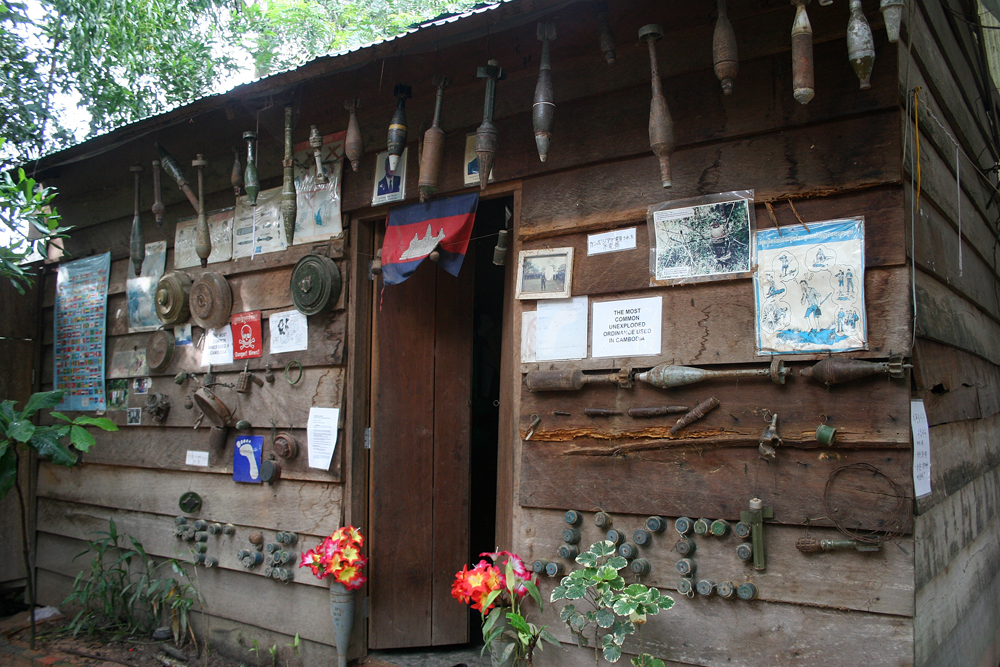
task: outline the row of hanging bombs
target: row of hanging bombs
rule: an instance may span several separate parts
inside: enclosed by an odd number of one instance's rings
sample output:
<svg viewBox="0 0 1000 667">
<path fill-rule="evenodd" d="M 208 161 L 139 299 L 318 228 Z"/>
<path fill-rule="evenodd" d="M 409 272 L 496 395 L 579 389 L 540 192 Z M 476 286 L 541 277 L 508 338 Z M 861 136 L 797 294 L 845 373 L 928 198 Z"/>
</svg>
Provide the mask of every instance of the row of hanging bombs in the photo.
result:
<svg viewBox="0 0 1000 667">
<path fill-rule="evenodd" d="M 651 70 L 652 95 L 649 124 L 650 145 L 660 164 L 662 187 L 672 186 L 670 159 L 676 145 L 673 122 L 663 91 L 655 45 L 665 35 L 661 26 L 650 23 L 639 30 L 638 39 L 648 45 Z M 199 154 L 192 164 L 198 171 L 198 193 L 196 197 L 178 161 L 157 143 L 160 160 L 153 160 L 154 203 L 152 209 L 158 227 L 162 225 L 165 208 L 161 198 L 160 166 L 170 175 L 189 200 L 197 214 L 195 250 L 204 268 L 211 253 L 211 241 L 204 204 L 203 168 L 209 163 Z M 553 23 L 538 23 L 536 35 L 543 45 L 532 109 L 532 121 L 539 158 L 544 163 L 549 153 L 555 112 L 554 91 L 551 68 L 551 42 L 557 38 Z M 790 0 L 797 10 L 792 24 L 793 96 L 804 105 L 814 97 L 812 28 L 805 8 L 811 0 Z M 493 119 L 497 81 L 505 77 L 497 60 L 477 69 L 477 77 L 487 79 L 483 121 L 475 134 L 480 188 L 485 189 L 492 170 L 498 143 L 498 131 Z M 422 203 L 436 192 L 439 185 L 445 134 L 440 126 L 443 92 L 450 82 L 448 77 L 435 76 L 433 82 L 437 90 L 432 126 L 425 132 L 418 186 Z M 861 0 L 850 0 L 850 16 L 847 31 L 848 58 L 864 89 L 868 88 L 875 57 L 873 35 L 861 7 Z M 726 0 L 717 0 L 718 15 L 713 37 L 713 67 L 725 94 L 731 94 L 739 67 L 735 34 L 727 14 Z M 290 104 L 284 108 L 284 149 L 281 212 L 288 246 L 293 242 L 297 209 L 293 157 L 293 110 Z M 247 143 L 246 168 L 241 167 L 239 152 L 235 154 L 231 182 L 237 197 L 244 188 L 249 205 L 255 206 L 260 187 L 255 151 L 256 131 L 246 131 L 243 136 Z M 407 142 L 406 99 L 412 97 L 412 87 L 400 84 L 393 89 L 398 104 L 388 128 L 389 173 L 394 173 Z M 345 102 L 349 117 L 344 152 L 356 173 L 364 148 L 357 114 L 359 99 Z M 135 204 L 130 246 L 135 275 L 139 275 L 145 255 L 145 241 L 139 214 L 139 182 L 142 166 L 131 166 L 135 179 Z M 615 39 L 607 20 L 607 5 L 602 1 L 596 5 L 599 46 L 609 64 L 615 63 Z M 880 7 L 883 13 L 890 42 L 898 42 L 900 19 L 905 0 L 881 0 Z M 314 155 L 318 183 L 327 183 L 321 159 L 322 137 L 316 125 L 312 125 L 309 140 Z M 833 0 L 819 0 L 820 4 L 831 4 Z"/>
</svg>

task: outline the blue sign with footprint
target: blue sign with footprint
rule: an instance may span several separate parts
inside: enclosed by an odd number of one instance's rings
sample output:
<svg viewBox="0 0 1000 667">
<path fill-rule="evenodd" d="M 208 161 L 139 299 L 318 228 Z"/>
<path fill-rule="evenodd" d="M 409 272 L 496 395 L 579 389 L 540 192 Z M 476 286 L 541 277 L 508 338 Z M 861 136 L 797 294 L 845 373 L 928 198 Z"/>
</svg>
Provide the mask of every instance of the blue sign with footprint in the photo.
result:
<svg viewBox="0 0 1000 667">
<path fill-rule="evenodd" d="M 264 436 L 238 436 L 235 441 L 233 468 L 233 480 L 238 482 L 261 483 L 260 472 Z"/>
</svg>

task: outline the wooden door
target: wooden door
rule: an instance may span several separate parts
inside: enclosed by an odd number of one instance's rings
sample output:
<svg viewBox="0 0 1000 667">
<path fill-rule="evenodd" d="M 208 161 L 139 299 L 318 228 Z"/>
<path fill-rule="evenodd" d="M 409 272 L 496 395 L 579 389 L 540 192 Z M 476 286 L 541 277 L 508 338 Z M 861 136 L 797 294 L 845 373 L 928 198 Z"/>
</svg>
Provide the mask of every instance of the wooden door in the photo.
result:
<svg viewBox="0 0 1000 667">
<path fill-rule="evenodd" d="M 467 562 L 469 546 L 469 508 L 470 398 L 472 369 L 473 257 L 468 256 L 458 279 L 426 260 L 406 282 L 377 291 L 374 297 L 373 385 L 370 502 L 369 586 L 370 598 L 369 647 L 376 649 L 412 647 L 465 643 L 468 639 L 468 608 L 452 598 L 449 591 L 455 574 Z"/>
</svg>

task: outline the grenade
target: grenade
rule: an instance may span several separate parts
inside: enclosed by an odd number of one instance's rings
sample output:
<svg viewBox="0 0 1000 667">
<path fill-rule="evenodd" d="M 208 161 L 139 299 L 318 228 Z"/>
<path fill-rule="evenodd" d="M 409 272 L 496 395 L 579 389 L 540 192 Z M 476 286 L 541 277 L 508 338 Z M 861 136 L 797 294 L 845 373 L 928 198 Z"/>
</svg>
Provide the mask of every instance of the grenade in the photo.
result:
<svg viewBox="0 0 1000 667">
<path fill-rule="evenodd" d="M 257 140 L 257 133 L 253 131 L 247 131 L 242 135 L 247 144 L 247 162 L 244 177 L 244 188 L 246 192 L 247 199 L 247 203 L 252 206 L 256 205 L 258 195 L 260 191 L 260 183 L 256 165 L 255 146 L 254 142 Z"/>
<path fill-rule="evenodd" d="M 345 153 L 349 160 L 351 165 L 352 171 L 357 172 L 359 168 L 359 161 L 363 155 L 364 149 L 363 141 L 357 116 L 357 110 L 360 106 L 360 100 L 356 99 L 345 101 L 345 107 L 349 112 L 350 116 L 345 139 Z"/>
<path fill-rule="evenodd" d="M 563 541 L 569 544 L 578 544 L 581 540 L 581 536 L 580 531 L 574 528 L 568 528 L 563 531 L 562 536 Z"/>
<path fill-rule="evenodd" d="M 729 581 L 718 582 L 715 588 L 717 594 L 724 599 L 732 599 L 736 597 L 736 587 L 733 582 Z"/>
<path fill-rule="evenodd" d="M 740 600 L 749 601 L 756 599 L 758 595 L 758 589 L 754 583 L 746 582 L 739 585 L 737 589 L 737 594 Z"/>
<path fill-rule="evenodd" d="M 594 525 L 600 528 L 609 528 L 612 524 L 612 520 L 611 516 L 606 513 L 602 511 L 595 512 L 594 521 Z"/>
<path fill-rule="evenodd" d="M 677 588 L 678 593 L 693 598 L 695 595 L 694 581 L 688 577 L 683 577 L 678 581 Z"/>
<path fill-rule="evenodd" d="M 660 163 L 661 181 L 662 187 L 669 189 L 672 185 L 670 158 L 674 151 L 676 144 L 673 121 L 662 90 L 662 83 L 659 73 L 655 43 L 663 37 L 663 29 L 659 25 L 649 24 L 639 30 L 639 40 L 647 43 L 651 69 L 652 96 L 650 110 L 649 128 L 650 146 Z"/>
<path fill-rule="evenodd" d="M 231 182 L 234 192 L 234 196 L 239 197 L 243 184 L 243 172 L 240 160 L 238 147 L 233 147 L 234 161 L 231 176 Z"/>
<path fill-rule="evenodd" d="M 553 128 L 555 107 L 551 67 L 550 44 L 556 37 L 555 25 L 551 23 L 539 23 L 537 27 L 537 39 L 542 42 L 542 51 L 532 110 L 532 118 L 537 150 L 541 162 L 546 162 Z"/>
<path fill-rule="evenodd" d="M 130 247 L 130 253 L 135 275 L 139 277 L 145 257 L 145 244 L 139 209 L 140 201 L 140 175 L 144 168 L 137 164 L 130 167 L 130 171 L 134 174 L 134 214 L 131 232 Z"/>
<path fill-rule="evenodd" d="M 718 15 L 713 38 L 713 63 L 715 73 L 720 82 L 724 94 L 731 95 L 733 87 L 733 80 L 736 76 L 738 71 L 738 59 L 735 35 L 732 25 L 727 15 L 726 0 L 717 0 Z"/>
<path fill-rule="evenodd" d="M 443 156 L 445 134 L 440 127 L 441 108 L 443 100 L 443 91 L 450 83 L 451 79 L 441 76 L 434 76 L 434 83 L 437 89 L 434 114 L 431 127 L 424 133 L 423 144 L 423 150 L 421 154 L 418 187 L 420 194 L 420 201 L 423 202 L 438 190 L 440 179 L 440 172 Z"/>
<path fill-rule="evenodd" d="M 564 544 L 557 548 L 557 554 L 562 558 L 569 560 L 575 559 L 580 554 L 579 549 L 576 545 Z"/>
<path fill-rule="evenodd" d="M 744 561 L 748 561 L 752 559 L 753 555 L 752 545 L 748 541 L 740 544 L 737 548 L 736 552 L 739 559 Z"/>
<path fill-rule="evenodd" d="M 286 105 L 284 111 L 284 143 L 283 178 L 280 204 L 287 247 L 292 246 L 294 236 L 297 211 L 296 192 L 294 174 L 293 144 L 292 139 L 293 109 L 291 105 Z"/>
<path fill-rule="evenodd" d="M 637 557 L 639 551 L 637 545 L 631 542 L 626 541 L 621 544 L 618 549 L 619 555 L 630 561 Z"/>
<path fill-rule="evenodd" d="M 796 7 L 796 12 L 791 32 L 792 52 L 793 87 L 793 97 L 802 105 L 808 104 L 814 96 L 815 92 L 813 58 L 813 32 L 805 6 L 809 0 L 792 0 Z"/>
<path fill-rule="evenodd" d="M 616 529 L 612 529 L 607 531 L 605 539 L 608 541 L 613 543 L 616 547 L 622 544 L 625 538 L 624 534 L 620 531 Z"/>
<path fill-rule="evenodd" d="M 693 530 L 693 523 L 691 519 L 687 517 L 679 517 L 675 522 L 675 528 L 676 532 L 683 536 L 689 535 Z"/>
<path fill-rule="evenodd" d="M 401 156 L 406 147 L 407 137 L 407 124 L 405 108 L 406 99 L 412 97 L 412 87 L 402 84 L 396 84 L 393 95 L 397 98 L 397 107 L 391 120 L 388 131 L 387 146 L 390 173 L 395 173 Z"/>
<path fill-rule="evenodd" d="M 730 532 L 730 526 L 728 522 L 721 519 L 719 519 L 712 522 L 710 526 L 710 534 L 717 537 L 724 537 Z"/>
<path fill-rule="evenodd" d="M 647 546 L 653 541 L 649 531 L 642 529 L 637 529 L 633 534 L 633 542 L 639 546 Z"/>
<path fill-rule="evenodd" d="M 630 570 L 635 574 L 639 576 L 643 576 L 648 575 L 651 569 L 650 562 L 644 558 L 637 558 L 631 562 L 629 566 Z"/>
<path fill-rule="evenodd" d="M 476 139 L 476 151 L 478 163 L 478 173 L 480 181 L 480 189 L 485 190 L 492 172 L 498 143 L 498 131 L 493 121 L 496 87 L 497 80 L 503 78 L 504 73 L 496 60 L 490 59 L 487 66 L 479 67 L 477 71 L 477 78 L 487 78 L 487 83 L 484 104 L 484 119 L 477 130 Z"/>
<path fill-rule="evenodd" d="M 899 41 L 900 26 L 902 11 L 905 6 L 905 0 L 880 0 L 880 11 L 882 12 L 886 28 L 889 43 L 895 43 Z"/>
<path fill-rule="evenodd" d="M 645 523 L 646 529 L 654 533 L 663 533 L 667 526 L 667 522 L 662 516 L 649 516 Z"/>
<path fill-rule="evenodd" d="M 861 0 L 850 0 L 850 16 L 847 31 L 847 40 L 849 61 L 860 82 L 860 89 L 870 89 L 870 79 L 875 57 L 874 44 L 872 32 L 862 10 Z"/>
<path fill-rule="evenodd" d="M 328 178 L 323 167 L 322 158 L 322 151 L 323 139 L 316 125 L 311 125 L 309 139 L 310 146 L 313 150 L 313 155 L 316 168 L 316 182 L 319 184 L 325 184 L 329 182 Z"/>
<path fill-rule="evenodd" d="M 204 168 L 209 164 L 200 153 L 191 164 L 197 169 L 198 177 L 198 213 L 196 225 L 195 251 L 203 268 L 207 267 L 208 259 L 211 254 L 212 245 L 210 232 L 208 226 L 204 203 Z"/>
<path fill-rule="evenodd" d="M 711 520 L 704 518 L 694 521 L 694 532 L 698 535 L 708 535 L 710 531 Z"/>
<path fill-rule="evenodd" d="M 912 367 L 908 364 L 903 364 L 902 355 L 895 355 L 885 362 L 873 362 L 857 359 L 838 357 L 828 357 L 810 367 L 804 368 L 799 371 L 800 376 L 811 378 L 828 386 L 834 384 L 856 380 L 876 374 L 887 374 L 892 378 L 899 379 L 905 376 L 905 369 Z"/>
<path fill-rule="evenodd" d="M 696 589 L 699 595 L 706 596 L 711 596 L 715 590 L 715 583 L 709 579 L 704 579 L 697 582 Z"/>
<path fill-rule="evenodd" d="M 565 569 L 563 564 L 558 562 L 548 562 L 545 568 L 545 572 L 547 576 L 552 577 L 560 576 L 564 573 Z"/>
<path fill-rule="evenodd" d="M 696 550 L 696 543 L 692 540 L 684 538 L 676 542 L 675 549 L 680 556 L 685 557 L 693 555 Z"/>
<path fill-rule="evenodd" d="M 536 574 L 544 574 L 546 571 L 546 566 L 548 565 L 549 561 L 545 559 L 537 559 L 532 564 L 532 571 Z"/>
<path fill-rule="evenodd" d="M 174 179 L 196 211 L 199 212 L 199 203 L 176 159 L 161 146 L 157 142 L 155 145 L 160 155 L 160 161 L 164 170 Z"/>
<path fill-rule="evenodd" d="M 683 558 L 677 562 L 676 567 L 678 573 L 685 577 L 693 576 L 696 571 L 696 564 L 693 559 Z"/>
<path fill-rule="evenodd" d="M 579 526 L 582 522 L 582 516 L 579 511 L 573 510 L 568 510 L 564 516 L 564 521 L 568 524 L 572 526 Z"/>
<path fill-rule="evenodd" d="M 160 172 L 161 164 L 159 160 L 152 160 L 154 202 L 151 209 L 158 227 L 162 227 L 165 207 L 162 201 Z"/>
</svg>

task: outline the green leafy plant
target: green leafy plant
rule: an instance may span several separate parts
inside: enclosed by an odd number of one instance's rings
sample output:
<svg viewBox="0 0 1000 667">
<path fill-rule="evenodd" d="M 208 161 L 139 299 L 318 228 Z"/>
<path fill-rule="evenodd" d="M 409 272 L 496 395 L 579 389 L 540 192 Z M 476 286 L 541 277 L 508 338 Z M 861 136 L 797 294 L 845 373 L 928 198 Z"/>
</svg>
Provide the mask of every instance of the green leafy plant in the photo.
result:
<svg viewBox="0 0 1000 667">
<path fill-rule="evenodd" d="M 299 651 L 300 641 L 300 637 L 298 633 L 296 633 L 293 640 L 291 644 L 285 644 L 290 648 L 292 648 L 296 663 L 300 667 L 302 664 L 302 660 Z"/>
<path fill-rule="evenodd" d="M 637 633 L 637 627 L 645 623 L 648 616 L 670 609 L 674 602 L 669 596 L 661 595 L 658 590 L 638 583 L 627 585 L 619 571 L 629 565 L 625 557 L 617 556 L 615 543 L 608 541 L 595 542 L 588 550 L 577 556 L 576 561 L 584 567 L 571 571 L 551 593 L 550 600 L 554 602 L 561 599 L 586 601 L 591 608 L 584 611 L 578 610 L 575 604 L 567 604 L 561 609 L 560 618 L 577 638 L 580 646 L 590 646 L 590 640 L 594 640 L 595 664 L 601 653 L 607 662 L 616 663 L 621 657 L 623 643 L 628 636 Z M 637 667 L 664 667 L 664 662 L 647 653 L 641 653 L 630 661 Z"/>
<path fill-rule="evenodd" d="M 24 264 L 36 251 L 43 255 L 47 243 L 53 239 L 63 237 L 69 227 L 59 227 L 60 216 L 52 205 L 56 193 L 54 189 L 43 187 L 32 178 L 27 177 L 23 169 L 16 169 L 17 180 L 5 165 L 0 165 L 0 238 L 6 238 L 6 242 L 0 245 L 0 277 L 8 278 L 20 294 L 24 294 L 25 289 L 32 283 L 33 275 Z M 0 152 L 6 140 L 0 136 Z"/>
<path fill-rule="evenodd" d="M 63 397 L 63 390 L 35 393 L 30 397 L 21 411 L 16 410 L 16 401 L 6 400 L 0 403 L 0 501 L 14 488 L 19 502 L 22 545 L 22 553 L 27 580 L 28 605 L 34 609 L 35 600 L 27 531 L 27 508 L 18 475 L 21 451 L 33 450 L 42 458 L 67 467 L 75 466 L 79 459 L 62 441 L 69 436 L 71 445 L 80 451 L 87 452 L 95 443 L 94 436 L 84 427 L 93 426 L 109 431 L 114 431 L 118 429 L 109 419 L 81 416 L 72 420 L 57 411 L 50 414 L 64 423 L 39 427 L 31 420 L 43 410 L 50 409 L 60 403 Z M 34 648 L 35 632 L 34 613 L 30 619 L 30 646 Z"/>
<path fill-rule="evenodd" d="M 73 633 L 104 631 L 117 635 L 148 634 L 168 616 L 177 641 L 189 632 L 189 613 L 194 604 L 202 600 L 197 588 L 182 562 L 171 558 L 156 564 L 135 537 L 119 533 L 113 519 L 109 519 L 109 530 L 95 532 L 95 539 L 88 542 L 88 549 L 78 554 L 76 558 L 92 553 L 89 571 L 80 572 L 75 579 L 73 591 L 63 604 L 79 604 L 82 608 L 69 625 Z"/>
</svg>

